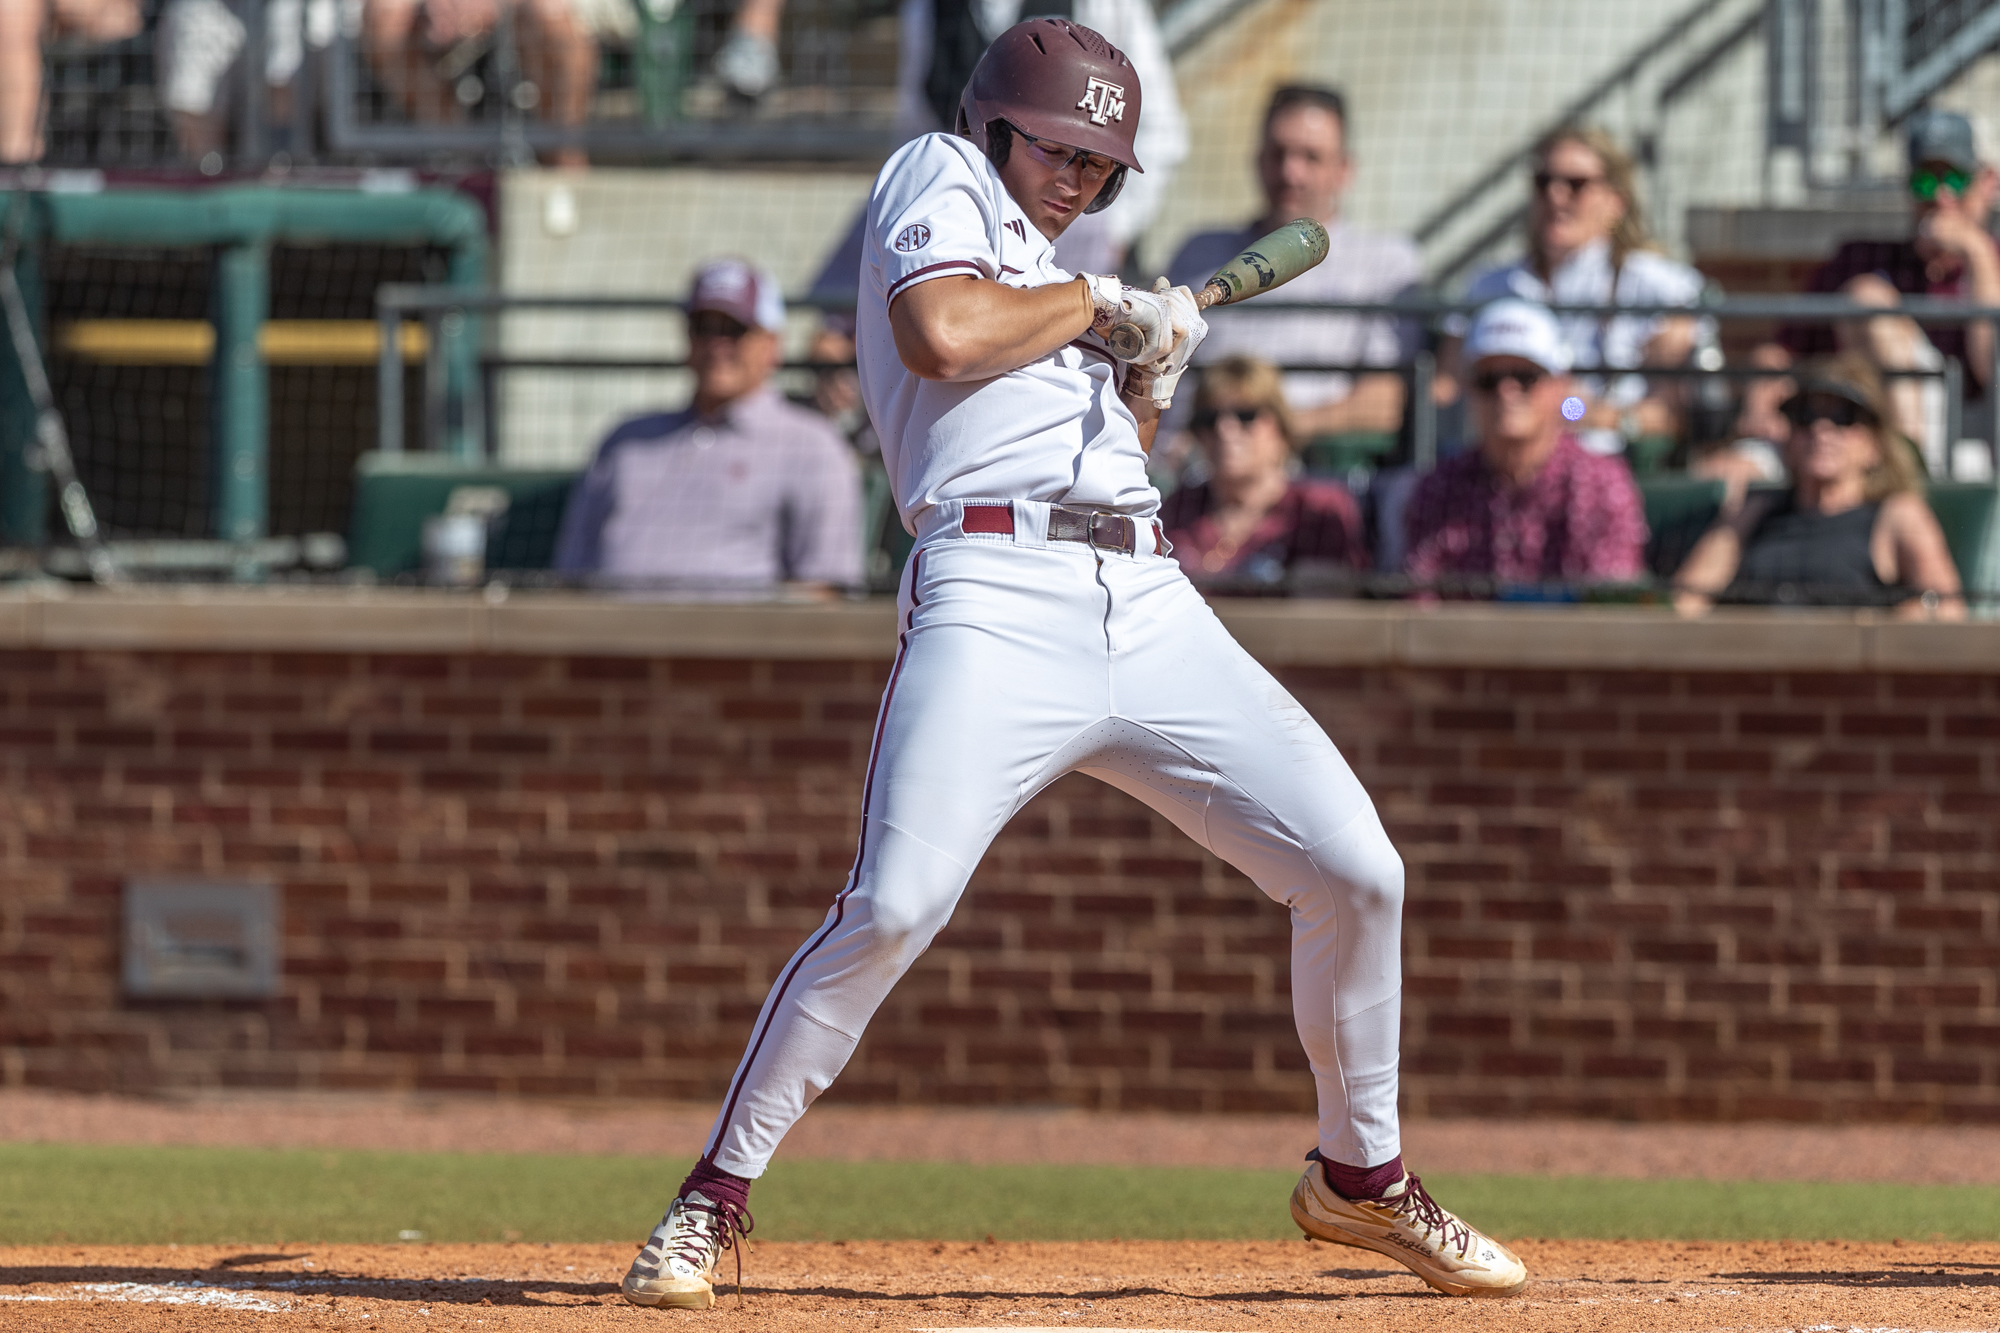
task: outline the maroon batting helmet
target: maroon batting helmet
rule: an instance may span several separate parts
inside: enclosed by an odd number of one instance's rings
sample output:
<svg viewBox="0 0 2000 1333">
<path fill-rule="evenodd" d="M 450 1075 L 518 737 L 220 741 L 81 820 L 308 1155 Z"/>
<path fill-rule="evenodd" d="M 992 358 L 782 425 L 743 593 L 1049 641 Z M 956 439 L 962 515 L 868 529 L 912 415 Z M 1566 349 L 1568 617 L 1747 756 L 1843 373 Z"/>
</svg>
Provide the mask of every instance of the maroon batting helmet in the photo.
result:
<svg viewBox="0 0 2000 1333">
<path fill-rule="evenodd" d="M 1096 212 L 1109 205 L 1121 190 L 1126 169 L 1143 171 L 1133 149 L 1142 104 L 1139 78 L 1129 59 L 1096 31 L 1061 18 L 1035 18 L 1016 24 L 995 40 L 980 59 L 961 98 L 957 130 L 978 145 L 997 165 L 1004 164 L 1012 136 L 1003 129 L 997 136 L 991 128 L 997 121 L 1027 134 L 1104 155 L 1119 164 L 1085 212 Z"/>
</svg>

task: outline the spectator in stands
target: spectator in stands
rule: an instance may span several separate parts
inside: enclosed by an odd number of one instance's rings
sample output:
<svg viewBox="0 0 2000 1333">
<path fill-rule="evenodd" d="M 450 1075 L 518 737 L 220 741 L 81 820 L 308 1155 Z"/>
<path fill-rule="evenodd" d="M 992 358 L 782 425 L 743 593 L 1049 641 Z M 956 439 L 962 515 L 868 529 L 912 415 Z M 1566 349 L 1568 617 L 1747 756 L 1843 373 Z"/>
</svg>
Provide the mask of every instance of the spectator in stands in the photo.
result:
<svg viewBox="0 0 2000 1333">
<path fill-rule="evenodd" d="M 232 95 L 240 92 L 239 62 L 247 35 L 242 17 L 224 0 L 167 0 L 156 27 L 155 60 L 158 100 L 168 112 L 182 156 L 212 175 L 222 170 Z M 269 0 L 263 16 L 266 46 L 264 76 L 268 93 L 266 121 L 280 135 L 294 120 L 292 85 L 307 58 L 316 58 L 332 44 L 337 28 L 351 39 L 360 35 L 363 0 Z"/>
<path fill-rule="evenodd" d="M 2000 248 L 1986 229 L 2000 189 L 2000 174 L 1980 159 L 1970 120 L 1952 112 L 1928 111 L 1912 118 L 1907 142 L 1914 229 L 1906 241 L 1849 241 L 1815 271 L 1806 288 L 1813 293 L 1842 293 L 1864 304 L 1893 310 L 1905 295 L 1962 299 L 1982 306 L 2000 305 Z M 1781 331 L 1781 341 L 1795 356 L 1824 355 L 1837 350 L 1857 350 L 1883 370 L 1940 370 L 1948 358 L 1961 364 L 1968 399 L 1981 399 L 1989 389 L 1995 333 L 1990 322 L 1922 327 L 1908 318 L 1885 316 L 1833 326 L 1792 326 Z M 1944 438 L 1946 402 L 1942 385 L 1935 379 L 1905 378 L 1891 390 L 1893 424 L 1921 444 L 1929 470 L 1942 474 L 1951 442 Z"/>
<path fill-rule="evenodd" d="M 42 83 L 43 43 L 60 36 L 75 36 L 98 42 L 120 41 L 134 36 L 142 26 L 142 10 L 138 0 L 0 0 L 0 165 L 19 165 L 38 161 L 44 152 L 42 129 L 43 94 Z"/>
<path fill-rule="evenodd" d="M 1297 469 L 1298 440 L 1278 369 L 1268 362 L 1236 354 L 1202 370 L 1191 425 L 1208 463 L 1207 481 L 1175 490 L 1158 515 L 1184 571 L 1197 583 L 1277 585 L 1296 573 L 1366 568 L 1367 560 L 1361 517 L 1354 499 L 1336 483 L 1302 478 Z"/>
<path fill-rule="evenodd" d="M 1699 272 L 1660 253 L 1651 244 L 1637 197 L 1632 160 L 1607 133 L 1593 128 L 1565 127 L 1544 138 L 1534 154 L 1528 254 L 1519 261 L 1480 273 L 1466 290 L 1467 301 L 1486 302 L 1509 296 L 1549 305 L 1693 305 L 1705 285 Z M 1650 315 L 1616 316 L 1562 316 L 1561 326 L 1572 368 L 1585 370 L 1684 365 L 1708 330 L 1691 318 Z M 1587 378 L 1578 389 L 1588 408 L 1575 438 L 1593 453 L 1618 453 L 1631 438 L 1677 434 L 1680 396 L 1671 384 L 1652 389 L 1642 375 Z M 1458 393 L 1458 354 L 1447 344 L 1438 392 L 1446 402 Z M 1463 331 L 1463 320 L 1451 324 L 1454 333 Z"/>
<path fill-rule="evenodd" d="M 1551 313 L 1539 305 L 1508 298 L 1481 309 L 1463 345 L 1477 448 L 1446 460 L 1419 482 L 1405 512 L 1407 573 L 1417 580 L 1490 579 L 1504 585 L 1577 584 L 1635 579 L 1643 574 L 1647 530 L 1640 498 L 1623 460 L 1589 453 L 1566 424 L 1560 405 L 1575 392 L 1569 343 Z"/>
<path fill-rule="evenodd" d="M 1317 218 L 1327 226 L 1330 248 L 1326 261 L 1277 292 L 1207 314 L 1210 332 L 1196 355 L 1199 362 L 1214 363 L 1230 355 L 1254 353 L 1292 364 L 1395 367 L 1414 353 L 1413 333 L 1406 335 L 1395 320 L 1343 314 L 1283 312 L 1285 303 L 1388 301 L 1414 288 L 1422 278 L 1417 248 L 1405 237 L 1365 232 L 1342 217 L 1342 196 L 1353 178 L 1354 164 L 1348 152 L 1348 119 L 1342 95 L 1330 88 L 1300 85 L 1277 88 L 1267 104 L 1255 165 L 1264 196 L 1261 215 L 1240 228 L 1198 234 L 1186 242 L 1167 268 L 1171 282 L 1199 289 L 1214 272 L 1256 238 L 1298 216 Z M 1284 391 L 1294 407 L 1294 425 L 1303 438 L 1346 432 L 1396 432 L 1401 424 L 1405 384 L 1398 373 L 1362 374 L 1332 371 L 1287 373 Z"/>
<path fill-rule="evenodd" d="M 817 412 L 789 404 L 767 384 L 780 362 L 785 308 L 774 276 L 743 261 L 727 258 L 706 264 L 696 276 L 687 309 L 690 366 L 697 377 L 693 403 L 684 411 L 643 416 L 621 424 L 608 436 L 571 496 L 558 536 L 554 566 L 562 572 L 620 581 L 652 580 L 720 588 L 768 587 L 788 582 L 826 589 L 859 585 L 862 575 L 860 484 L 854 455 L 835 429 Z"/>
<path fill-rule="evenodd" d="M 1959 619 L 1965 615 L 1960 582 L 1940 525 L 1921 495 L 1921 466 L 1910 443 L 1890 426 L 1881 377 L 1869 358 L 1857 351 L 1800 366 L 1794 394 L 1782 405 L 1790 426 L 1787 455 L 1793 485 L 1786 491 L 1753 494 L 1735 514 L 1724 517 L 1698 543 L 1676 576 L 1676 605 L 1686 614 L 1700 613 L 1715 601 L 1901 606 L 1910 614 Z"/>
<path fill-rule="evenodd" d="M 466 70 L 477 47 L 498 24 L 500 4 L 516 0 L 367 0 L 363 34 L 370 58 L 395 103 L 415 120 L 440 123 L 458 120 L 463 105 L 480 100 L 485 90 Z M 604 26 L 636 28 L 636 17 L 626 7 L 595 0 L 517 0 L 514 31 L 525 81 L 515 95 L 555 126 L 580 126 L 587 119 L 596 84 L 599 55 L 594 32 Z M 583 149 L 573 146 L 555 150 L 548 158 L 556 166 L 582 166 L 588 161 Z"/>
</svg>

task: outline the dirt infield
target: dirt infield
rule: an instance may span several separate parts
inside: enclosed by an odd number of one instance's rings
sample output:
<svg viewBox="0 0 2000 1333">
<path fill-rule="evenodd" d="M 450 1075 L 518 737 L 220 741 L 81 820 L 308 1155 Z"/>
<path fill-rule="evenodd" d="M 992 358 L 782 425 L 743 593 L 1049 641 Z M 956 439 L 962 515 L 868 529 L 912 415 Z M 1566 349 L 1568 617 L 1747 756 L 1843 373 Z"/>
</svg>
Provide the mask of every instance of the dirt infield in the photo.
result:
<svg viewBox="0 0 2000 1333">
<path fill-rule="evenodd" d="M 1377 1333 L 1673 1330 L 1993 1330 L 2000 1327 L 2000 1245 L 1523 1242 L 1536 1283 L 1519 1298 L 1477 1302 L 1436 1297 L 1401 1269 L 1367 1253 L 1299 1241 L 1251 1243 L 932 1244 L 928 1242 L 752 1245 L 745 1264 L 746 1295 L 704 1313 L 647 1311 L 624 1305 L 615 1286 L 633 1250 L 626 1246 L 491 1246 L 293 1247 L 246 1253 L 211 1247 L 47 1247 L 0 1250 L 0 1326 L 12 1330 L 234 1330 L 463 1328 L 484 1333 L 651 1327 L 747 1331 L 974 1329 L 1290 1330 L 1349 1328 Z"/>
</svg>

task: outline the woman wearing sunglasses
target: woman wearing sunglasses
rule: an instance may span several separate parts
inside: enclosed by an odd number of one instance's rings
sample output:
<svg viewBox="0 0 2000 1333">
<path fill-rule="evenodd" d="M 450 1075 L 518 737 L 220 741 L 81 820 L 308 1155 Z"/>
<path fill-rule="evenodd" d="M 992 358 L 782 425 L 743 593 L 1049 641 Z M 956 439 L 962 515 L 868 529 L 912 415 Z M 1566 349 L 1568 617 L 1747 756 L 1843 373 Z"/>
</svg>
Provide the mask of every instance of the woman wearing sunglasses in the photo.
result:
<svg viewBox="0 0 2000 1333">
<path fill-rule="evenodd" d="M 1297 472 L 1297 439 L 1277 368 L 1266 361 L 1240 355 L 1227 357 L 1203 371 L 1191 424 L 1208 466 L 1208 480 L 1176 490 L 1163 504 L 1159 515 L 1182 569 L 1196 584 L 1237 586 L 1249 590 L 1280 585 L 1297 571 L 1356 571 L 1368 565 L 1359 508 L 1346 490 L 1331 482 L 1303 478 Z"/>
<path fill-rule="evenodd" d="M 1961 585 L 1941 529 L 1921 493 L 1921 469 L 1910 443 L 1885 424 L 1886 404 L 1880 377 L 1866 358 L 1854 352 L 1805 365 L 1796 375 L 1797 390 L 1781 409 L 1791 427 L 1785 455 L 1793 482 L 1789 490 L 1753 494 L 1737 512 L 1718 521 L 1696 546 L 1675 580 L 1676 606 L 1685 614 L 1699 614 L 1715 602 L 1840 605 L 1896 605 L 1909 615 L 1961 620 L 1965 613 Z"/>
<path fill-rule="evenodd" d="M 1534 159 L 1526 257 L 1477 275 L 1466 292 L 1467 301 L 1482 303 L 1512 297 L 1543 305 L 1694 305 L 1705 286 L 1701 273 L 1656 251 L 1641 216 L 1632 160 L 1608 133 L 1593 128 L 1565 127 L 1539 144 Z M 1558 317 L 1574 371 L 1683 365 L 1688 360 L 1703 329 L 1686 317 L 1567 315 Z M 1599 454 L 1621 453 L 1628 438 L 1677 433 L 1680 400 L 1671 383 L 1650 386 L 1644 376 L 1581 376 L 1579 389 L 1588 409 L 1575 436 L 1585 449 Z M 1458 389 L 1458 350 L 1455 340 L 1446 344 L 1444 362 L 1453 372 L 1446 393 Z M 1447 326 L 1461 338 L 1469 319 Z"/>
</svg>

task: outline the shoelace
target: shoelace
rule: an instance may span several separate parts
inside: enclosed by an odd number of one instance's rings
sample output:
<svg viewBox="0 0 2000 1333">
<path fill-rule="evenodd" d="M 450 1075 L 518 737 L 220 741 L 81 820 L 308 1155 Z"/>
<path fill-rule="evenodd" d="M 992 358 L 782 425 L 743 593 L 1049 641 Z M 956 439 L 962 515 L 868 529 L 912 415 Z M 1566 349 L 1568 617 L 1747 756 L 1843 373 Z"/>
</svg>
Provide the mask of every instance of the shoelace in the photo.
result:
<svg viewBox="0 0 2000 1333">
<path fill-rule="evenodd" d="M 742 1295 L 742 1253 L 737 1243 L 737 1237 L 746 1237 L 754 1229 L 754 1219 L 747 1211 L 727 1202 L 711 1203 L 704 1198 L 690 1197 L 680 1201 L 681 1211 L 707 1213 L 711 1220 L 705 1227 L 688 1226 L 686 1230 L 691 1235 L 668 1253 L 698 1269 L 708 1267 L 707 1249 L 712 1242 L 717 1249 L 733 1251 L 735 1255 L 736 1293 L 740 1302 Z"/>
<path fill-rule="evenodd" d="M 1456 1241 L 1460 1257 L 1464 1258 L 1472 1248 L 1474 1233 L 1471 1228 L 1437 1204 L 1423 1187 L 1419 1176 L 1409 1172 L 1405 1189 L 1400 1198 L 1377 1200 L 1396 1212 L 1414 1217 L 1438 1235 L 1441 1248 Z"/>
</svg>

